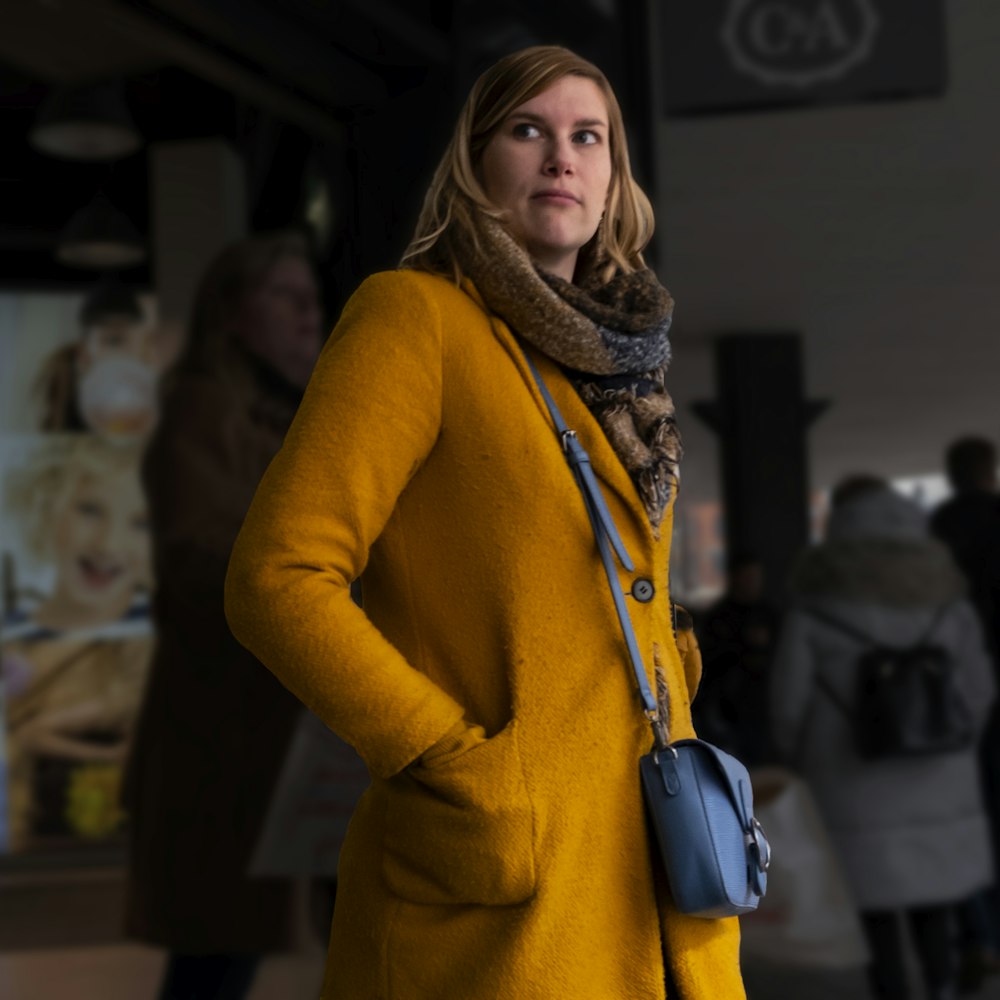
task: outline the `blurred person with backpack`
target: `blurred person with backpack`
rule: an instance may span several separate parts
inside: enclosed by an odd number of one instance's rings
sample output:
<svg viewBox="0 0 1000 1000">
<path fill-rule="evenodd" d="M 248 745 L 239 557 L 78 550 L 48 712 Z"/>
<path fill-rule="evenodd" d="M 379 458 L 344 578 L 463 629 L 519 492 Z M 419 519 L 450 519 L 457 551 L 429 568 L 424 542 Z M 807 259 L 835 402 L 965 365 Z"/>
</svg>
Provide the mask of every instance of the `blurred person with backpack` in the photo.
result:
<svg viewBox="0 0 1000 1000">
<path fill-rule="evenodd" d="M 931 1000 L 955 997 L 959 978 L 952 940 L 952 908 L 991 882 L 992 864 L 988 827 L 981 800 L 975 744 L 993 703 L 995 685 L 978 618 L 964 594 L 963 580 L 946 548 L 928 536 L 925 517 L 919 508 L 872 475 L 848 479 L 834 491 L 826 540 L 805 553 L 792 577 L 794 603 L 783 625 L 772 671 L 771 706 L 774 743 L 811 786 L 845 870 L 871 949 L 869 978 L 876 1000 L 904 1000 L 914 994 L 907 982 L 899 915 L 904 914 L 919 956 L 924 983 Z M 896 704 L 885 700 L 894 690 L 902 693 Z"/>
</svg>

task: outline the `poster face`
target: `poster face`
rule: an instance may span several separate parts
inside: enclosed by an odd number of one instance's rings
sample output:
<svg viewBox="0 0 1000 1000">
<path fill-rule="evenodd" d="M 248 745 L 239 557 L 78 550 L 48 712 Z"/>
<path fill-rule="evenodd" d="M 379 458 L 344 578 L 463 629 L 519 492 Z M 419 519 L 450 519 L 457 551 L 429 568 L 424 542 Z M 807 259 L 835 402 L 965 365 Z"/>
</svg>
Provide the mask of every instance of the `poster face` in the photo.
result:
<svg viewBox="0 0 1000 1000">
<path fill-rule="evenodd" d="M 119 801 L 123 769 L 144 686 L 152 647 L 149 527 L 139 470 L 145 442 L 156 421 L 156 382 L 167 357 L 146 304 L 118 288 L 102 288 L 93 296 L 0 295 L 0 725 L 0 850 L 16 853 L 109 842 L 120 836 L 126 819 Z"/>
</svg>

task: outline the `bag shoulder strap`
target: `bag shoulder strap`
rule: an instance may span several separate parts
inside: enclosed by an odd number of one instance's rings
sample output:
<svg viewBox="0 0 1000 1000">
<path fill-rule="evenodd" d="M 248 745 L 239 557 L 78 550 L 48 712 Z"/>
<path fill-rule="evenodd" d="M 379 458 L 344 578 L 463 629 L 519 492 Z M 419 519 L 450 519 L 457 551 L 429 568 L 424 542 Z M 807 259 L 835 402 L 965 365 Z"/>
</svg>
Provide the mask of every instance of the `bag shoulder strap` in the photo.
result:
<svg viewBox="0 0 1000 1000">
<path fill-rule="evenodd" d="M 869 646 L 881 645 L 874 638 L 858 627 L 846 622 L 835 616 L 816 608 L 802 609 L 802 613 L 821 622 L 834 630 L 852 637 Z"/>
<path fill-rule="evenodd" d="M 881 647 L 890 649 L 894 652 L 903 653 L 916 649 L 924 645 L 936 629 L 940 621 L 951 605 L 947 604 L 938 608 L 930 624 L 918 640 L 910 646 L 900 649 L 885 646 L 860 629 L 816 608 L 801 609 L 802 613 L 819 621 L 836 630 L 860 640 L 872 649 Z M 854 717 L 851 708 L 823 675 L 817 675 L 817 686 L 846 717 Z"/>
<path fill-rule="evenodd" d="M 929 640 L 936 630 L 941 621 L 953 605 L 951 602 L 939 606 L 936 612 L 927 628 L 913 648 L 924 645 Z"/>
<path fill-rule="evenodd" d="M 905 647 L 892 647 L 879 641 L 858 627 L 824 611 L 816 608 L 801 608 L 801 613 L 820 621 L 837 631 L 851 636 L 872 648 L 879 647 L 891 649 L 895 652 L 904 652 L 923 646 L 936 630 L 942 619 L 952 605 L 950 603 L 938 607 L 930 623 L 920 636 L 917 641 Z"/>
<path fill-rule="evenodd" d="M 632 572 L 634 566 L 617 529 L 591 465 L 588 453 L 580 443 L 575 432 L 569 428 L 529 354 L 525 350 L 524 357 L 548 410 L 574 478 L 581 492 L 608 581 L 630 661 L 635 675 L 647 718 L 656 734 L 659 718 L 657 702 L 650 687 L 615 565 L 612 549 L 625 571 Z"/>
</svg>

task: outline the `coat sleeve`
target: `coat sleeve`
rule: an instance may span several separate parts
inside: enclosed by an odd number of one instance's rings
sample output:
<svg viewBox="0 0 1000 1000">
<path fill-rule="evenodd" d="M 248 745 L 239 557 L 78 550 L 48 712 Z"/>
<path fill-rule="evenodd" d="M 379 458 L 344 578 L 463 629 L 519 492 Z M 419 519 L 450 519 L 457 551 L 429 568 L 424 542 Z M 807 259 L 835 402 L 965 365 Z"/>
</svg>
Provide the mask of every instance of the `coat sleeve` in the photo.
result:
<svg viewBox="0 0 1000 1000">
<path fill-rule="evenodd" d="M 785 760 L 794 763 L 794 756 L 801 743 L 802 730 L 815 687 L 815 657 L 813 644 L 809 641 L 810 625 L 803 611 L 791 610 L 783 622 L 771 668 L 769 697 L 771 734 L 774 746 Z"/>
<path fill-rule="evenodd" d="M 321 357 L 285 442 L 260 484 L 233 551 L 226 583 L 226 612 L 233 634 L 336 733 L 354 746 L 374 774 L 387 778 L 443 739 L 453 739 L 465 714 L 461 705 L 403 658 L 350 599 L 350 584 L 364 569 L 370 549 L 392 514 L 398 498 L 437 440 L 441 419 L 441 319 L 437 304 L 417 275 L 403 270 L 370 277 L 352 298 Z"/>
</svg>

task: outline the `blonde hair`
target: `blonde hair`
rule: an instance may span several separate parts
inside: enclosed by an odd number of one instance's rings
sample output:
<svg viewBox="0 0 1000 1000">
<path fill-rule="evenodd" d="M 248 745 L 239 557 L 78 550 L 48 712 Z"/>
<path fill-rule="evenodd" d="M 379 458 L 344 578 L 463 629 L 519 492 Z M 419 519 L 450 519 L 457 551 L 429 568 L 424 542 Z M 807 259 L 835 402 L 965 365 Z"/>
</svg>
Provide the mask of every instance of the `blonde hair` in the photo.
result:
<svg viewBox="0 0 1000 1000">
<path fill-rule="evenodd" d="M 90 434 L 68 434 L 64 435 L 47 435 L 43 445 L 32 453 L 25 463 L 9 472 L 4 483 L 4 507 L 8 513 L 21 520 L 26 547 L 32 557 L 43 562 L 52 557 L 52 528 L 69 501 L 77 484 L 83 476 L 90 474 L 100 477 L 132 470 L 137 477 L 143 444 L 139 442 L 111 442 L 99 436 Z"/>
<path fill-rule="evenodd" d="M 652 237 L 654 222 L 651 204 L 632 176 L 621 110 L 608 80 L 596 66 L 564 47 L 535 45 L 504 57 L 479 77 L 464 104 L 450 142 L 431 180 L 412 240 L 403 255 L 400 266 L 451 274 L 458 284 L 463 274 L 452 235 L 458 229 L 475 241 L 474 213 L 479 210 L 499 219 L 503 212 L 489 200 L 477 174 L 484 149 L 513 110 L 566 76 L 579 76 L 595 82 L 605 99 L 609 120 L 609 140 L 612 171 L 604 219 L 595 237 L 580 252 L 591 255 L 599 239 L 607 259 L 599 276 L 606 282 L 617 269 L 627 273 L 644 267 L 642 251 Z"/>
</svg>

